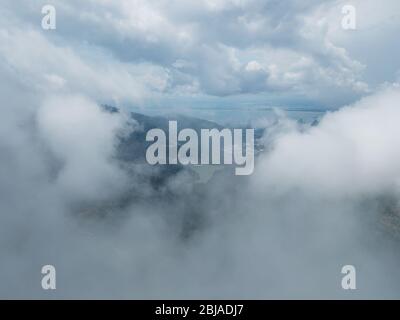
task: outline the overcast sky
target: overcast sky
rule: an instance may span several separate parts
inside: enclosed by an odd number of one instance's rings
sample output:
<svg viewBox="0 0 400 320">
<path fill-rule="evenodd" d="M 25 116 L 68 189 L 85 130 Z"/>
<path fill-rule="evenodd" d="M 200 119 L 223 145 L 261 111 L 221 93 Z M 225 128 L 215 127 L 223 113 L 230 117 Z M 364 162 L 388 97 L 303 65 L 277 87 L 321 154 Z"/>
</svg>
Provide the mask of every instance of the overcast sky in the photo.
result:
<svg viewBox="0 0 400 320">
<path fill-rule="evenodd" d="M 11 0 L 3 0 L 0 11 L 0 54 L 3 66 L 13 70 L 19 81 L 32 83 L 41 90 L 64 91 L 88 95 L 99 101 L 128 106 L 172 105 L 181 103 L 190 106 L 199 101 L 210 101 L 216 108 L 220 104 L 240 104 L 244 95 L 259 105 L 274 105 L 330 108 L 342 106 L 376 90 L 382 83 L 397 81 L 400 64 L 400 45 L 397 38 L 400 21 L 398 0 L 329 1 L 309 0 L 298 1 L 254 0 L 189 0 L 185 1 L 149 0 L 46 1 L 55 6 L 57 14 L 57 29 L 49 31 L 41 29 L 43 1 L 29 1 L 23 5 Z M 343 17 L 342 8 L 346 3 L 356 6 L 357 30 L 343 30 L 341 22 Z"/>
</svg>

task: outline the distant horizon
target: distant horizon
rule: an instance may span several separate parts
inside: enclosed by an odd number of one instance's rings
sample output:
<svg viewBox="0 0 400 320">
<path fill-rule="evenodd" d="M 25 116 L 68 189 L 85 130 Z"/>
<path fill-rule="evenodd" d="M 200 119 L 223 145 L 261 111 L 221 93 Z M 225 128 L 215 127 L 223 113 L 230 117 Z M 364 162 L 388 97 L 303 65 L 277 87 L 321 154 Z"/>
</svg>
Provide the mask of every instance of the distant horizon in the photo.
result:
<svg viewBox="0 0 400 320">
<path fill-rule="evenodd" d="M 258 119 L 261 117 L 269 117 L 274 116 L 274 110 L 279 109 L 285 112 L 289 118 L 307 120 L 311 121 L 315 119 L 318 119 L 328 112 L 336 111 L 339 109 L 309 109 L 285 107 L 234 107 L 230 108 L 226 107 L 208 107 L 191 108 L 183 107 L 178 108 L 148 107 L 144 108 L 138 107 L 130 107 L 123 110 L 139 113 L 150 116 L 169 116 L 182 115 L 216 122 L 220 124 L 244 125 L 253 120 Z M 232 114 L 227 115 L 224 113 L 230 111 L 236 111 Z"/>
</svg>

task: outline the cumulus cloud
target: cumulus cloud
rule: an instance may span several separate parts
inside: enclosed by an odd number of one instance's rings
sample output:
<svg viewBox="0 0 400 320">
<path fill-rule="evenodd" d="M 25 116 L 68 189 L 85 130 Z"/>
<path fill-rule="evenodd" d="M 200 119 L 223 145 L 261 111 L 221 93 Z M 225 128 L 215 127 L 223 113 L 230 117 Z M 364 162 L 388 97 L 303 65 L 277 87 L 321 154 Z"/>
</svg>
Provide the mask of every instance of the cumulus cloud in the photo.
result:
<svg viewBox="0 0 400 320">
<path fill-rule="evenodd" d="M 22 77 L 19 81 L 23 81 L 33 89 L 43 92 L 75 93 L 81 92 L 97 101 L 110 101 L 118 104 L 129 101 L 140 104 L 141 100 L 152 90 L 162 90 L 166 85 L 168 76 L 162 69 L 150 66 L 139 65 L 123 65 L 117 61 L 110 60 L 100 53 L 92 55 L 90 58 L 71 49 L 67 46 L 54 44 L 37 31 L 8 30 L 4 29 L 0 32 L 1 44 L 0 51 L 5 63 Z"/>
<path fill-rule="evenodd" d="M 58 29 L 51 33 L 39 29 L 41 2 L 33 2 L 17 10 L 13 1 L 6 1 L 2 9 L 3 54 L 17 68 L 46 80 L 44 85 L 55 87 L 78 87 L 96 98 L 112 99 L 116 102 L 138 102 L 143 95 L 158 93 L 181 95 L 203 94 L 221 96 L 251 93 L 266 93 L 283 92 L 283 97 L 295 94 L 305 103 L 312 102 L 325 107 L 336 107 L 355 100 L 395 74 L 396 70 L 384 69 L 378 72 L 381 65 L 365 46 L 376 47 L 379 38 L 396 50 L 397 46 L 390 36 L 396 27 L 396 20 L 385 18 L 396 8 L 396 1 L 385 0 L 378 16 L 370 2 L 355 3 L 358 10 L 359 29 L 354 32 L 347 32 L 341 29 L 342 8 L 345 2 L 337 0 L 323 2 L 311 0 L 302 2 L 288 1 L 284 5 L 277 1 L 191 1 L 183 3 L 179 1 L 77 1 L 55 1 L 50 2 L 57 8 Z M 375 21 L 374 28 L 380 37 L 369 37 L 358 46 L 360 37 L 365 38 L 370 28 L 364 20 Z M 247 65 L 256 63 L 261 67 L 257 71 L 249 69 Z M 379 83 L 370 75 L 380 72 Z M 22 55 L 27 51 L 32 52 L 29 57 Z M 378 57 L 386 57 L 382 50 Z"/>
<path fill-rule="evenodd" d="M 398 85 L 393 88 L 387 89 L 373 96 L 365 98 L 352 106 L 345 107 L 336 112 L 328 113 L 322 120 L 319 125 L 301 134 L 294 132 L 286 135 L 277 142 L 271 155 L 266 155 L 264 160 L 260 160 L 260 169 L 264 175 L 258 177 L 261 184 L 278 184 L 287 188 L 310 187 L 309 192 L 314 193 L 322 192 L 337 195 L 374 193 L 398 186 L 400 153 L 396 146 L 400 144 L 398 129 L 399 107 L 400 95 Z"/>
</svg>

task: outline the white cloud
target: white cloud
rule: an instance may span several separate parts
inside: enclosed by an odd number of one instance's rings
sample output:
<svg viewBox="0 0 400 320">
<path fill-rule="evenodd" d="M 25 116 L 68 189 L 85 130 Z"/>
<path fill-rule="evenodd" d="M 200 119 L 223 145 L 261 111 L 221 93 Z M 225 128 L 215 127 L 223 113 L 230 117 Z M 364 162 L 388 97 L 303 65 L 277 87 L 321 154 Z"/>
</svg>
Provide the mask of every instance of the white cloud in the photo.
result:
<svg viewBox="0 0 400 320">
<path fill-rule="evenodd" d="M 357 5 L 359 9 L 360 31 L 345 34 L 340 28 L 341 8 L 344 2 L 332 0 L 325 2 L 310 0 L 300 3 L 290 0 L 284 5 L 274 1 L 221 1 L 217 2 L 201 1 L 122 1 L 91 1 L 83 3 L 79 1 L 51 1 L 57 7 L 59 27 L 51 34 L 44 32 L 37 21 L 40 3 L 35 2 L 16 10 L 14 2 L 7 2 L 1 12 L 9 18 L 2 22 L 3 34 L 2 43 L 10 43 L 1 52 L 8 61 L 15 55 L 15 64 L 26 69 L 21 71 L 34 77 L 42 77 L 42 71 L 63 79 L 68 87 L 75 87 L 91 96 L 133 102 L 162 93 L 182 94 L 195 92 L 221 96 L 246 93 L 265 93 L 279 91 L 290 97 L 294 94 L 306 101 L 311 101 L 324 106 L 338 106 L 362 96 L 379 83 L 371 77 L 371 70 L 377 70 L 369 50 L 360 55 L 357 51 L 359 37 L 365 38 L 365 21 L 371 21 L 380 37 L 368 37 L 368 45 L 380 44 L 388 32 L 397 24 L 387 16 L 396 8 L 397 2 L 386 0 L 387 5 L 382 3 L 380 13 L 376 14 L 370 2 Z M 261 79 L 255 79 L 253 74 L 245 75 L 246 67 L 250 61 L 256 61 L 266 69 L 273 67 L 273 72 L 265 73 Z M 384 73 L 391 82 L 394 72 L 385 67 L 379 76 L 380 82 L 385 81 Z M 176 61 L 186 61 L 187 68 L 177 67 Z M 42 63 L 38 66 L 39 57 L 48 63 Z M 309 61 L 300 65 L 297 61 Z M 33 52 L 29 56 L 22 53 Z"/>
<path fill-rule="evenodd" d="M 73 199 L 96 200 L 106 200 L 114 195 L 119 194 L 126 188 L 127 178 L 126 174 L 116 165 L 114 157 L 117 140 L 118 132 L 122 132 L 125 124 L 124 120 L 119 113 L 112 114 L 100 110 L 99 106 L 90 100 L 77 96 L 57 96 L 46 99 L 38 111 L 37 120 L 39 132 L 48 149 L 56 158 L 59 162 L 61 167 L 58 171 L 55 178 L 55 184 L 64 193 Z"/>
<path fill-rule="evenodd" d="M 400 100 L 400 90 L 398 86 L 394 86 L 358 102 L 353 106 L 345 107 L 335 112 L 327 114 L 317 127 L 312 127 L 309 131 L 302 133 L 295 131 L 279 138 L 276 142 L 273 152 L 265 156 L 258 164 L 258 169 L 262 174 L 256 177 L 262 191 L 265 186 L 279 186 L 280 191 L 302 188 L 311 194 L 319 194 L 339 196 L 351 195 L 356 196 L 374 194 L 397 187 L 400 181 L 400 149 L 396 146 L 400 145 L 400 134 L 398 122 L 400 115 L 398 104 Z"/>
</svg>

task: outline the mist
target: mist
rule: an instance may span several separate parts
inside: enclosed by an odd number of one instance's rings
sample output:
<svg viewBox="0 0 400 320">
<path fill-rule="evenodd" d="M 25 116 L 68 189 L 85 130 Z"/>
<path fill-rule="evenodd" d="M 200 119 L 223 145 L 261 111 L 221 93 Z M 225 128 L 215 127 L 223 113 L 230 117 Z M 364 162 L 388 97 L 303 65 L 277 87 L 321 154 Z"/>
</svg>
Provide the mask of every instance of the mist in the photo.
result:
<svg viewBox="0 0 400 320">
<path fill-rule="evenodd" d="M 5 0 L 0 13 L 0 298 L 183 299 L 333 299 L 400 299 L 400 147 L 400 88 L 398 82 L 398 19 L 391 14 L 398 9 L 398 1 L 388 0 L 382 5 L 370 0 L 356 4 L 360 15 L 357 32 L 341 30 L 342 0 L 287 2 L 287 7 L 271 1 L 194 1 L 190 3 L 157 1 L 49 1 L 57 10 L 57 30 L 44 30 L 41 26 L 41 1 L 32 1 L 24 6 Z M 265 133 L 255 143 L 264 146 L 255 158 L 254 171 L 250 176 L 236 176 L 233 166 L 222 166 L 205 179 L 200 179 L 193 168 L 150 165 L 136 160 L 144 157 L 145 129 L 132 110 L 155 115 L 159 107 L 166 113 L 175 107 L 190 116 L 202 110 L 206 115 L 223 110 L 224 126 L 243 119 L 235 111 L 276 110 L 273 119 L 256 118 L 253 124 Z M 308 110 L 320 108 L 325 114 L 312 125 L 297 122 L 284 110 L 298 107 Z M 57 290 L 42 290 L 41 267 L 53 264 L 57 273 Z M 356 268 L 357 290 L 342 290 L 343 265 L 352 265 Z M 120 151 L 127 144 L 130 157 Z"/>
<path fill-rule="evenodd" d="M 117 160 L 117 145 L 125 133 L 137 129 L 123 113 L 108 113 L 88 98 L 77 96 L 52 96 L 39 103 L 37 107 L 25 112 L 3 105 L 1 145 L 1 254 L 2 268 L 0 293 L 3 298 L 73 298 L 398 298 L 398 233 L 396 233 L 400 153 L 396 147 L 400 136 L 398 126 L 400 89 L 394 86 L 323 117 L 318 126 L 299 131 L 293 126 L 276 124 L 267 151 L 256 157 L 255 172 L 249 177 L 236 176 L 230 168 L 218 172 L 205 184 L 197 183 L 183 170 L 156 188 L 150 182 L 155 169 L 144 172 L 141 166 Z M 40 288 L 40 267 L 51 263 L 57 268 L 57 291 L 49 294 Z M 341 267 L 347 264 L 356 266 L 358 288 L 355 293 L 344 292 L 340 287 Z M 390 208 L 394 217 L 388 227 L 385 223 Z"/>
</svg>

